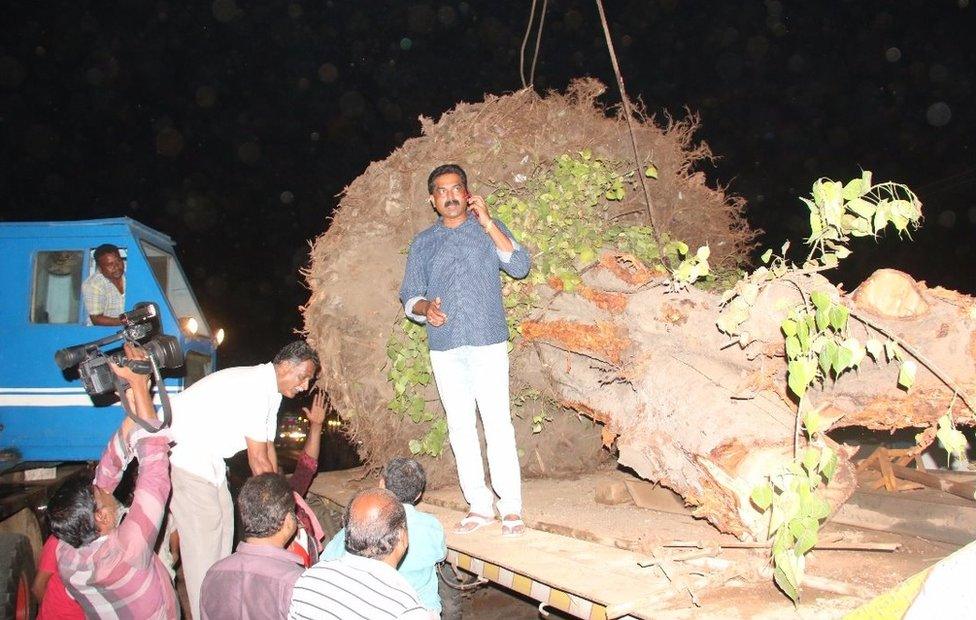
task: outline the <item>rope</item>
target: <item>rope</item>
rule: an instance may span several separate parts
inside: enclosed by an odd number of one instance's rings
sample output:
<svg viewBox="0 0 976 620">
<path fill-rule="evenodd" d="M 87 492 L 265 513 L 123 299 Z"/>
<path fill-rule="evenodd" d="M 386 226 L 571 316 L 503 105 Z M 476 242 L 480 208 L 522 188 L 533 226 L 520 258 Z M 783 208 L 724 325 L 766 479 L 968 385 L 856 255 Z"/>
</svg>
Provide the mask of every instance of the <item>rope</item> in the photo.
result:
<svg viewBox="0 0 976 620">
<path fill-rule="evenodd" d="M 520 75 L 523 88 L 527 87 L 529 85 L 526 81 L 524 69 L 524 62 L 525 50 L 534 20 L 536 5 L 537 0 L 532 0 L 530 14 L 526 29 L 521 46 L 520 53 Z"/>
<path fill-rule="evenodd" d="M 543 0 L 543 7 L 540 15 L 540 19 L 532 62 L 529 79 L 529 84 L 534 86 L 534 78 L 536 66 L 544 23 L 547 10 L 547 6 L 548 0 Z"/>
<path fill-rule="evenodd" d="M 672 267 L 659 237 L 658 228 L 655 222 L 650 194 L 645 177 L 642 171 L 632 116 L 632 106 L 626 92 L 623 78 L 619 68 L 604 10 L 602 0 L 595 0 L 598 10 L 602 26 L 622 100 L 624 115 L 629 130 L 636 169 L 636 175 L 639 180 L 645 197 L 650 230 L 659 249 L 664 266 L 670 271 Z"/>
</svg>

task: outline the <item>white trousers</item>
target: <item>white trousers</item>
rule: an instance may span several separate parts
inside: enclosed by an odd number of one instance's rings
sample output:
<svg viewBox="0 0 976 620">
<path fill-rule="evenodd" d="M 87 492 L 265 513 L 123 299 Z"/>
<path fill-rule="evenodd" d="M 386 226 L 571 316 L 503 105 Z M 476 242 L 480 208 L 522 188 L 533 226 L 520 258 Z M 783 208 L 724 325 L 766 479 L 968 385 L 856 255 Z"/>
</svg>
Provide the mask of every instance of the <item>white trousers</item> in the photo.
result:
<svg viewBox="0 0 976 620">
<path fill-rule="evenodd" d="M 217 486 L 202 478 L 174 466 L 171 470 L 173 492 L 170 507 L 180 539 L 180 554 L 192 618 L 200 620 L 200 593 L 203 580 L 211 565 L 231 554 L 234 530 L 234 517 L 233 504 L 226 480 Z"/>
<path fill-rule="evenodd" d="M 510 409 L 508 342 L 484 346 L 464 346 L 445 351 L 430 351 L 433 372 L 441 401 L 446 412 L 451 447 L 455 457 L 461 489 L 471 511 L 483 515 L 491 515 L 494 495 L 486 484 L 476 422 L 476 406 L 484 428 L 491 484 L 498 497 L 497 508 L 500 515 L 520 514 L 522 510 L 520 469 Z"/>
</svg>

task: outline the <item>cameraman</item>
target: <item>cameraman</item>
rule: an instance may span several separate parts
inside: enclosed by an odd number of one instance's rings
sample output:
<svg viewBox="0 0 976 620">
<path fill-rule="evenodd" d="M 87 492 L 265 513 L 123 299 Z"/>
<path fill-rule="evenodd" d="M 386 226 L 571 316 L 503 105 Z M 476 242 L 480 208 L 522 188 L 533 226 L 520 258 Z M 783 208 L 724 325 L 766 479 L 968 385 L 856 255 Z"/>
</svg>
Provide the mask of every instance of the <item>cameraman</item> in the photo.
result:
<svg viewBox="0 0 976 620">
<path fill-rule="evenodd" d="M 93 484 L 90 478 L 73 479 L 65 483 L 52 498 L 47 511 L 51 530 L 60 540 L 56 551 L 59 573 L 69 594 L 79 603 L 87 617 L 172 619 L 179 617 L 179 608 L 173 586 L 165 567 L 153 552 L 170 490 L 168 450 L 170 438 L 167 432 L 148 433 L 126 415 L 119 429 L 109 441 L 96 470 Z M 149 377 L 112 363 L 111 368 L 115 374 L 130 384 L 120 398 L 128 399 L 129 409 L 151 426 L 158 426 L 149 390 Z M 132 504 L 125 521 L 120 524 L 123 513 L 113 494 L 126 466 L 134 455 L 139 461 L 139 471 Z M 146 359 L 145 351 L 126 343 L 124 350 L 128 359 Z"/>
<path fill-rule="evenodd" d="M 231 554 L 234 530 L 233 505 L 227 483 L 225 459 L 245 449 L 252 475 L 278 471 L 274 443 L 277 427 L 277 415 L 282 396 L 293 398 L 308 388 L 317 371 L 319 358 L 310 345 L 301 339 L 284 346 L 270 363 L 253 366 L 227 368 L 204 377 L 174 398 L 172 430 L 176 441 L 172 457 L 173 496 L 170 507 L 180 539 L 180 554 L 191 613 L 198 619 L 201 586 L 208 569 L 215 563 Z"/>
</svg>

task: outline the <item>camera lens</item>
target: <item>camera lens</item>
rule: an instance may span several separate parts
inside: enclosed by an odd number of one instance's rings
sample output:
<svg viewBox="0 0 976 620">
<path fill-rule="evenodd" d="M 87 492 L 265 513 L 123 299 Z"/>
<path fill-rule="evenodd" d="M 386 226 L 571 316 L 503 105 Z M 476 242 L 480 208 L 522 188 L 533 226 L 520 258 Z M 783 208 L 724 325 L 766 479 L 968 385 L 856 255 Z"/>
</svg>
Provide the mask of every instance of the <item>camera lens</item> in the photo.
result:
<svg viewBox="0 0 976 620">
<path fill-rule="evenodd" d="M 54 358 L 57 365 L 63 370 L 76 366 L 86 357 L 86 349 L 85 345 L 76 345 L 78 346 L 69 347 L 56 351 Z"/>
<path fill-rule="evenodd" d="M 177 338 L 173 336 L 165 335 L 160 335 L 148 342 L 144 345 L 148 353 L 155 359 L 157 364 L 162 368 L 178 368 L 184 364 L 184 358 L 182 349 Z"/>
</svg>

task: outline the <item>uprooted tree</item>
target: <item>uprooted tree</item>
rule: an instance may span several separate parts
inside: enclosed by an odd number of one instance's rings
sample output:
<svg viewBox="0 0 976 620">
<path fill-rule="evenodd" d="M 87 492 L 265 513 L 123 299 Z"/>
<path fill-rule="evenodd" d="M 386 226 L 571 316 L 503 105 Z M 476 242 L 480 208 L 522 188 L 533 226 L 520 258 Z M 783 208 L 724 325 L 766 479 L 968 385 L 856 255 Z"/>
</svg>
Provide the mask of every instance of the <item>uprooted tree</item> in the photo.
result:
<svg viewBox="0 0 976 620">
<path fill-rule="evenodd" d="M 611 453 L 641 476 L 675 490 L 717 528 L 745 539 L 766 540 L 772 517 L 759 487 L 803 461 L 806 446 L 821 446 L 832 458 L 809 468 L 831 473 L 818 494 L 830 512 L 849 497 L 856 483 L 848 452 L 825 435 L 831 429 L 852 426 L 883 430 L 918 428 L 922 448 L 942 429 L 953 402 L 976 387 L 976 319 L 973 298 L 939 288 L 930 288 L 897 271 L 882 270 L 848 295 L 820 275 L 848 251 L 815 230 L 811 242 L 819 257 L 792 267 L 780 256 L 743 279 L 723 298 L 719 290 L 731 287 L 754 235 L 741 218 L 741 202 L 707 186 L 693 165 L 709 155 L 706 147 L 691 143 L 692 123 L 671 123 L 663 130 L 647 119 L 636 134 L 642 160 L 635 170 L 625 124 L 594 107 L 599 84 L 580 81 L 565 95 L 539 97 L 530 90 L 459 107 L 435 123 L 423 120 L 424 134 L 370 167 L 346 189 L 334 221 L 313 246 L 306 328 L 324 362 L 324 383 L 366 462 L 374 465 L 408 450 L 424 458 L 434 485 L 455 475 L 421 329 L 404 322 L 397 295 L 409 239 L 435 217 L 425 202 L 427 171 L 449 160 L 465 165 L 475 190 L 491 196 L 491 207 L 533 252 L 534 270 L 524 282 L 504 282 L 513 344 L 513 402 L 523 471 L 530 476 L 589 470 Z M 648 177 L 661 246 L 649 234 L 645 208 L 628 189 L 638 173 Z M 873 219 L 862 231 L 855 201 L 844 229 L 856 236 L 878 233 Z M 972 423 L 971 401 L 955 403 L 955 423 Z M 901 211 L 886 200 L 884 222 L 902 230 Z M 790 332 L 803 321 L 806 343 Z M 707 273 L 704 289 L 685 285 Z M 814 351 L 810 329 L 826 338 Z M 661 257 L 669 255 L 674 274 L 660 267 Z"/>
</svg>

